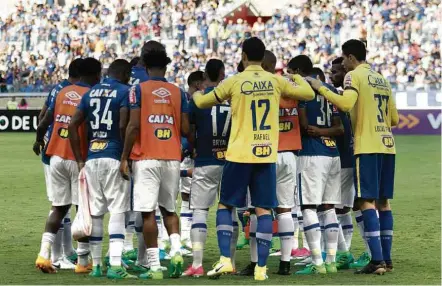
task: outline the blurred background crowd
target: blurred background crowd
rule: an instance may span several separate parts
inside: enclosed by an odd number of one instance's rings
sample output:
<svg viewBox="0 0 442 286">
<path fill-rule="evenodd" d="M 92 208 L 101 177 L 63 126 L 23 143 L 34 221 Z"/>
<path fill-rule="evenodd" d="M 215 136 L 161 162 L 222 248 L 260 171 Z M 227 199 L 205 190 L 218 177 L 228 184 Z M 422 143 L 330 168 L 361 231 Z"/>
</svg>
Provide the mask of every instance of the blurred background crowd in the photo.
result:
<svg viewBox="0 0 442 286">
<path fill-rule="evenodd" d="M 218 57 L 226 63 L 226 75 L 235 73 L 237 64 L 240 60 L 240 44 L 246 37 L 257 36 L 263 39 L 267 45 L 278 57 L 277 69 L 283 70 L 289 59 L 299 54 L 309 55 L 317 66 L 328 72 L 331 60 L 340 54 L 340 44 L 351 38 L 363 39 L 368 43 L 369 61 L 373 67 L 389 79 L 394 88 L 401 89 L 411 86 L 417 89 L 440 88 L 441 65 L 440 44 L 442 8 L 439 0 L 380 0 L 370 1 L 348 0 L 248 0 L 169 0 L 148 0 L 138 1 L 118 0 L 106 1 L 52 0 L 15 1 L 15 7 L 5 16 L 0 18 L 0 87 L 2 92 L 45 92 L 66 76 L 68 64 L 73 58 L 91 56 L 101 60 L 105 68 L 116 58 L 130 59 L 138 55 L 142 44 L 149 39 L 159 40 L 166 45 L 169 55 L 173 59 L 166 78 L 184 88 L 189 72 L 203 68 L 209 58 Z"/>
</svg>

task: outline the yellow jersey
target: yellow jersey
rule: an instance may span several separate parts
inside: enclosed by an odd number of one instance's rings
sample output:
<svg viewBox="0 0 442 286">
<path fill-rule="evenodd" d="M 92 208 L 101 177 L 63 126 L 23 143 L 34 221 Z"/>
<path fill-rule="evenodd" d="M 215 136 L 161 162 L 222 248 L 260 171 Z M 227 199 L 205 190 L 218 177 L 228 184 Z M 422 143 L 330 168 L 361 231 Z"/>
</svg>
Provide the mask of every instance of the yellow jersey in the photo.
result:
<svg viewBox="0 0 442 286">
<path fill-rule="evenodd" d="M 380 74 L 371 69 L 370 65 L 366 64 L 360 64 L 354 70 L 347 73 L 344 79 L 344 92 L 343 97 L 339 98 L 324 88 L 320 87 L 319 92 L 339 108 L 345 100 L 346 95 L 357 93 L 354 105 L 350 110 L 350 114 L 354 137 L 354 154 L 369 154 L 373 153 L 390 154 L 395 154 L 395 142 L 392 133 L 392 126 L 396 125 L 398 120 L 398 114 L 392 94 L 391 88 L 387 80 Z M 348 108 L 350 105 L 343 105 Z"/>
<path fill-rule="evenodd" d="M 230 99 L 232 114 L 231 131 L 225 160 L 241 163 L 273 163 L 277 161 L 277 157 L 279 133 L 279 105 L 281 96 L 304 100 L 312 100 L 315 94 L 311 87 L 303 78 L 298 75 L 293 76 L 293 81 L 280 76 L 264 71 L 261 66 L 253 65 L 247 67 L 244 71 L 229 78 L 222 82 L 212 91 L 206 94 L 197 93 L 193 97 L 195 104 L 200 108 L 206 108 Z"/>
</svg>

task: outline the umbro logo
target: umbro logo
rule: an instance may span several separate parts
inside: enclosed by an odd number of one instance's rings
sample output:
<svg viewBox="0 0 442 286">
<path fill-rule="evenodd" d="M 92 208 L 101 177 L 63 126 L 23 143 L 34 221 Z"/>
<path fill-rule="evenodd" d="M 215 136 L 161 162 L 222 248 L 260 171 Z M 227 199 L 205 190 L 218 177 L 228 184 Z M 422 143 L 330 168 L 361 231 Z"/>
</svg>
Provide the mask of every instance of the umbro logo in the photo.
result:
<svg viewBox="0 0 442 286">
<path fill-rule="evenodd" d="M 80 100 L 81 98 L 81 96 L 75 91 L 70 91 L 66 93 L 65 96 L 69 99 L 75 101 Z"/>
<path fill-rule="evenodd" d="M 151 92 L 155 95 L 161 98 L 169 97 L 171 94 L 166 88 L 160 87 L 162 88 L 157 89 Z"/>
</svg>

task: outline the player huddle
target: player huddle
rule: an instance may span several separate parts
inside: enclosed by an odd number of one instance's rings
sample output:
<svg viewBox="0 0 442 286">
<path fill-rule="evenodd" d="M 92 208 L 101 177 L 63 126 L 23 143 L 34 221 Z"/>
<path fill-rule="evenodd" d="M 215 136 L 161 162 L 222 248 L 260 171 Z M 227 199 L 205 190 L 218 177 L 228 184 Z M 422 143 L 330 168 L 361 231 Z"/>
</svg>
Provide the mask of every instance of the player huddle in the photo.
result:
<svg viewBox="0 0 442 286">
<path fill-rule="evenodd" d="M 69 78 L 53 88 L 42 111 L 33 150 L 38 155 L 42 153 L 48 194 L 52 207 L 47 220 L 36 267 L 47 273 L 56 273 L 56 268 L 70 269 L 96 277 L 102 276 L 103 266 L 102 248 L 104 215 L 109 212 L 109 251 L 105 258 L 108 279 L 138 278 L 127 270 L 140 271 L 140 279 L 163 279 L 162 258 L 170 259 L 168 277 L 204 276 L 203 257 L 207 236 L 207 221 L 210 209 L 217 201 L 216 228 L 220 259 L 206 275 L 213 278 L 226 274 L 253 276 L 255 280 L 268 280 L 266 267 L 273 236 L 279 236 L 280 245 L 280 262 L 277 274 L 289 276 L 291 255 L 304 258 L 305 268 L 295 274 L 334 274 L 338 269 L 357 268 L 357 274 L 381 274 L 393 270 L 391 255 L 393 220 L 389 202 L 393 195 L 395 148 L 391 127 L 397 124 L 398 116 L 388 82 L 365 62 L 366 46 L 358 40 L 347 41 L 342 47 L 342 56 L 332 62 L 332 81 L 335 87 L 326 84 L 324 74 L 303 54 L 289 61 L 285 77 L 275 74 L 276 58 L 257 37 L 244 40 L 238 74 L 225 79 L 223 61 L 216 59 L 208 60 L 204 71 L 190 74 L 188 94 L 166 80 L 165 75 L 170 59 L 161 43 L 150 41 L 143 46 L 140 58 L 132 64 L 124 60 L 116 60 L 109 67 L 106 78 L 100 82 L 102 70 L 101 63 L 92 58 L 74 60 L 69 67 Z M 236 215 L 248 208 L 249 221 L 245 230 L 249 237 L 251 263 L 243 270 L 236 271 L 235 257 L 240 228 L 245 222 L 241 215 L 239 224 Z M 92 218 L 90 235 L 78 238 L 78 248 L 73 250 L 70 229 L 70 207 L 81 201 L 77 214 L 85 212 Z M 352 208 L 367 250 L 356 262 L 350 252 L 352 234 Z M 176 213 L 176 202 L 181 183 L 182 190 L 181 223 Z M 193 263 L 184 271 L 183 255 L 192 253 Z M 302 250 L 298 249 L 298 228 L 305 234 Z M 138 249 L 133 249 L 133 228 L 137 233 Z M 344 88 L 340 93 L 334 88 Z"/>
</svg>

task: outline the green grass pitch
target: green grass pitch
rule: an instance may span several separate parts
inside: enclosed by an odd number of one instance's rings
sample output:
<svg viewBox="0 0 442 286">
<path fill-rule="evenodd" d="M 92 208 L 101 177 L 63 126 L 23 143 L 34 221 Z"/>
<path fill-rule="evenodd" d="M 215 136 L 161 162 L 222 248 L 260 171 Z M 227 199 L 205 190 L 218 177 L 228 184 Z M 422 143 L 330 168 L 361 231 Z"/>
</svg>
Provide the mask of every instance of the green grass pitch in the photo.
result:
<svg viewBox="0 0 442 286">
<path fill-rule="evenodd" d="M 342 271 L 335 275 L 315 276 L 295 276 L 281 277 L 271 273 L 277 270 L 278 258 L 271 257 L 268 264 L 270 277 L 266 284 L 351 284 L 355 285 L 370 284 L 441 284 L 441 189 L 440 184 L 441 164 L 441 136 L 396 136 L 397 154 L 395 198 L 392 203 L 395 218 L 394 233 L 393 258 L 395 269 L 394 273 L 381 276 L 368 275 L 362 276 L 354 275 L 352 271 Z M 111 281 L 105 278 L 92 279 L 85 275 L 76 275 L 71 271 L 60 271 L 55 275 L 43 274 L 33 267 L 39 248 L 45 220 L 49 210 L 49 205 L 46 198 L 43 171 L 40 159 L 32 153 L 33 134 L 0 133 L 0 188 L 1 192 L 0 211 L 0 284 L 220 284 L 255 284 L 252 278 L 243 278 L 232 276 L 224 276 L 217 280 L 184 278 L 175 280 L 167 279 L 160 281 L 131 280 L 127 281 Z M 204 260 L 204 265 L 206 272 L 219 256 L 214 228 L 214 210 L 210 215 L 209 237 Z M 248 263 L 250 249 L 246 248 L 237 253 L 238 269 L 242 268 Z M 362 252 L 362 244 L 357 228 L 355 228 L 352 251 L 356 256 Z M 191 261 L 186 257 L 186 264 Z"/>
</svg>

